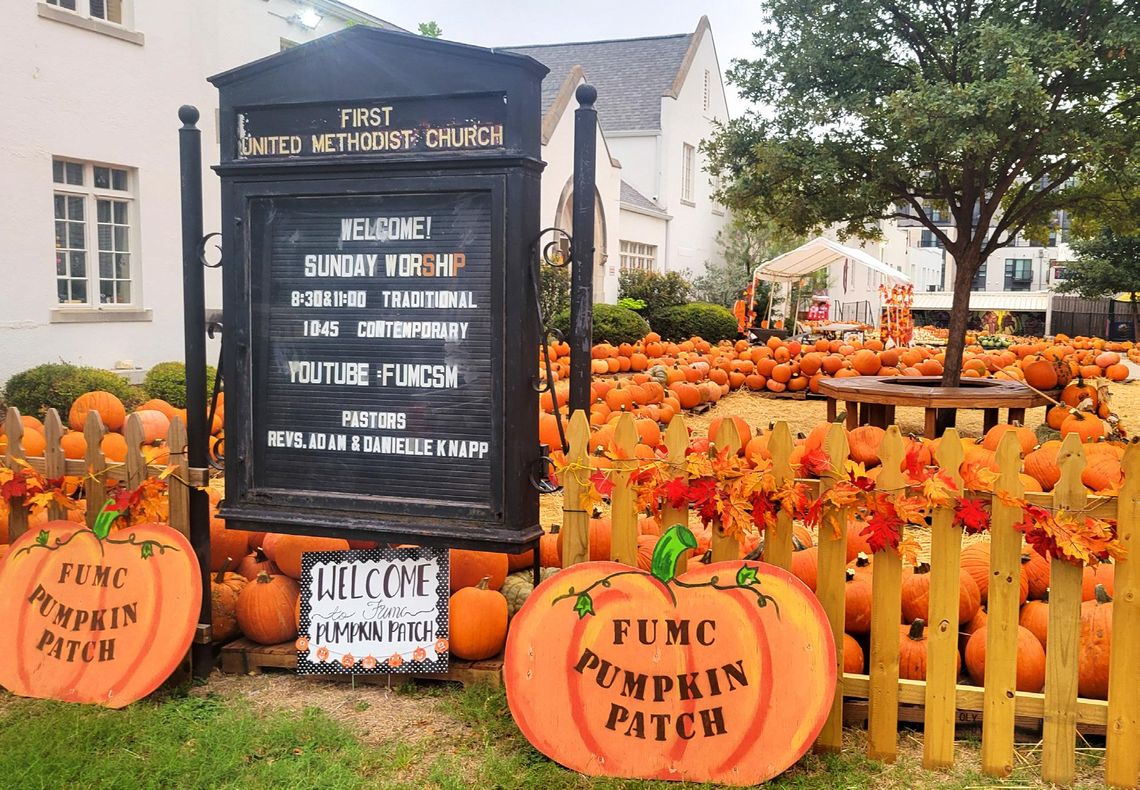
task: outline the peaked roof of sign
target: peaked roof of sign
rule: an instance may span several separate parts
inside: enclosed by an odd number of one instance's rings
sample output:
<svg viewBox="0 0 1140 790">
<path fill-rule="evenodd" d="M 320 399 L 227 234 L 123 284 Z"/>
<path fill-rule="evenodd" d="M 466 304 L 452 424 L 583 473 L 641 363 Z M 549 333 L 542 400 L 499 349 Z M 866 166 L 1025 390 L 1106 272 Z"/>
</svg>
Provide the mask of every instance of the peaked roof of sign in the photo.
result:
<svg viewBox="0 0 1140 790">
<path fill-rule="evenodd" d="M 656 130 L 661 128 L 661 97 L 677 95 L 693 56 L 693 47 L 708 24 L 707 17 L 702 17 L 695 31 L 690 33 L 641 38 L 508 47 L 502 49 L 530 56 L 550 68 L 552 74 L 543 82 L 542 99 L 544 117 L 558 97 L 563 78 L 576 66 L 580 66 L 586 78 L 598 91 L 597 107 L 599 122 L 604 132 Z"/>
</svg>

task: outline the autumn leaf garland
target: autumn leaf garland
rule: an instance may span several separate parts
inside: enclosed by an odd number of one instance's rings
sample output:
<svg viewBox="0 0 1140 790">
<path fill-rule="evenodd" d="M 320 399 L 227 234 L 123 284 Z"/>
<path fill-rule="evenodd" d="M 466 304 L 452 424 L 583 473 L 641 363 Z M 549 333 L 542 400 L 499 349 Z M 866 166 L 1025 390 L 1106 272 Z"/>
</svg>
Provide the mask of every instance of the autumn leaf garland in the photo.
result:
<svg viewBox="0 0 1140 790">
<path fill-rule="evenodd" d="M 992 487 L 993 480 L 981 470 L 963 468 L 964 490 L 960 491 L 954 480 L 936 467 L 924 465 L 916 452 L 908 453 L 903 465 L 908 484 L 896 492 L 879 490 L 862 465 L 848 461 L 844 469 L 836 471 L 822 450 L 805 454 L 801 469 L 831 480 L 814 499 L 808 496 L 808 483 L 792 479 L 779 483 L 769 460 L 756 467 L 740 455 L 725 450 L 689 448 L 683 464 L 672 464 L 660 457 L 650 460 L 626 459 L 610 451 L 604 456 L 626 473 L 637 494 L 637 510 L 659 517 L 662 506 L 691 509 L 707 528 L 716 520 L 726 536 L 741 540 L 745 535 L 776 528 L 781 512 L 820 530 L 829 529 L 837 537 L 840 533 L 839 515 L 845 511 L 857 522 L 872 551 L 894 550 L 906 558 L 917 555 L 918 543 L 905 536 L 905 526 L 928 527 L 936 507 L 954 508 L 954 525 L 973 535 L 990 530 L 992 515 L 984 499 L 967 495 L 967 491 Z M 1015 526 L 1038 553 L 1076 563 L 1091 564 L 1124 556 L 1112 522 L 1062 510 L 1054 512 L 999 490 L 993 498 L 1025 513 Z M 589 510 L 613 494 L 613 466 L 598 468 L 563 461 L 557 468 L 558 475 L 574 475 L 581 485 L 581 508 Z"/>
</svg>

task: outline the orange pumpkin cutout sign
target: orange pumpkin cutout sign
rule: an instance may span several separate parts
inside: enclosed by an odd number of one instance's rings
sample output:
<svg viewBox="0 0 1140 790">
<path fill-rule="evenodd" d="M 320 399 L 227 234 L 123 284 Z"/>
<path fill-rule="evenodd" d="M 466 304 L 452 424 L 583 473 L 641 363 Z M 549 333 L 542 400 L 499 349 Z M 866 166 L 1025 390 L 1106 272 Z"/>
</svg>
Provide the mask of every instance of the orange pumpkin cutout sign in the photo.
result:
<svg viewBox="0 0 1140 790">
<path fill-rule="evenodd" d="M 111 532 L 111 524 L 120 514 L 105 507 L 92 528 L 66 521 L 50 521 L 38 531 L 30 530 L 14 541 L 0 571 L 0 624 L 7 648 L 0 655 L 0 685 L 21 696 L 96 704 L 118 709 L 153 692 L 172 674 L 187 652 L 199 617 L 202 589 L 198 560 L 187 538 L 165 524 L 143 524 Z"/>
<path fill-rule="evenodd" d="M 719 562 L 675 576 L 677 558 L 697 544 L 692 532 L 680 524 L 667 529 L 655 548 L 648 572 L 611 562 L 582 563 L 560 572 L 537 587 L 512 621 L 505 653 L 504 676 L 510 708 L 517 724 L 535 748 L 566 767 L 588 775 L 749 785 L 760 783 L 788 769 L 811 747 L 830 711 L 836 684 L 836 658 L 831 629 L 819 602 L 799 580 L 779 567 L 747 561 Z"/>
</svg>

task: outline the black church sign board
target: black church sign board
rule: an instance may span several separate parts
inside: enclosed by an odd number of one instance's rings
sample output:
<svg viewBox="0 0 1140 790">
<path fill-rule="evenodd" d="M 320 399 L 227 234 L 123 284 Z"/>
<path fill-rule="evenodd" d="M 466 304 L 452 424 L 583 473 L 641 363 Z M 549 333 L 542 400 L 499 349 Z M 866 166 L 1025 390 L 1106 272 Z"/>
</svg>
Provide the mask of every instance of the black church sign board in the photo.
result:
<svg viewBox="0 0 1140 790">
<path fill-rule="evenodd" d="M 399 543 L 519 550 L 539 537 L 537 495 L 528 480 L 538 455 L 536 394 L 532 386 L 538 340 L 529 249 L 539 230 L 540 83 L 547 70 L 532 58 L 358 26 L 210 78 L 220 91 L 223 253 L 226 498 L 221 511 L 229 528 L 322 534 Z"/>
</svg>

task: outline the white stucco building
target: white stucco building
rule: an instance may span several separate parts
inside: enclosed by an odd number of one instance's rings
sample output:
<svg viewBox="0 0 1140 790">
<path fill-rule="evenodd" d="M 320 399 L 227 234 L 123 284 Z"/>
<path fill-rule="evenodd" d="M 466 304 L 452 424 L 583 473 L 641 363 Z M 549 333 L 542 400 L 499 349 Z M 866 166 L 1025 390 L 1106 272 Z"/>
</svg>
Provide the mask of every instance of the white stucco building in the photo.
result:
<svg viewBox="0 0 1140 790">
<path fill-rule="evenodd" d="M 132 365 L 143 368 L 183 355 L 183 333 L 177 108 L 184 103 L 201 108 L 205 231 L 216 231 L 219 217 L 218 179 L 208 167 L 217 161 L 216 90 L 205 77 L 357 23 L 396 28 L 335 0 L 231 0 L 5 0 L 5 43 L 0 49 L 0 168 L 5 186 L 0 201 L 0 384 L 13 373 L 41 363 L 63 361 L 109 368 Z M 214 271 L 209 273 L 210 304 L 220 305 L 220 283 Z"/>
<path fill-rule="evenodd" d="M 598 270 L 595 280 L 595 297 L 600 301 L 616 301 L 620 269 L 643 268 L 661 272 L 676 271 L 694 277 L 720 255 L 716 236 L 727 221 L 725 210 L 711 199 L 715 186 L 706 172 L 700 142 L 712 134 L 715 123 L 729 120 L 723 80 L 708 17 L 701 17 L 692 33 L 633 39 L 597 41 L 509 48 L 537 59 L 552 69 L 543 85 L 544 135 L 543 223 L 569 228 L 569 204 L 573 146 L 574 88 L 585 79 L 598 89 L 597 111 L 601 137 L 597 145 L 598 227 Z"/>
</svg>

